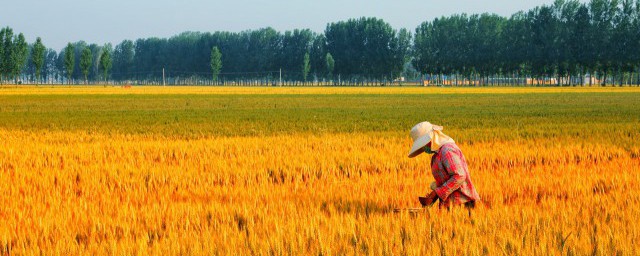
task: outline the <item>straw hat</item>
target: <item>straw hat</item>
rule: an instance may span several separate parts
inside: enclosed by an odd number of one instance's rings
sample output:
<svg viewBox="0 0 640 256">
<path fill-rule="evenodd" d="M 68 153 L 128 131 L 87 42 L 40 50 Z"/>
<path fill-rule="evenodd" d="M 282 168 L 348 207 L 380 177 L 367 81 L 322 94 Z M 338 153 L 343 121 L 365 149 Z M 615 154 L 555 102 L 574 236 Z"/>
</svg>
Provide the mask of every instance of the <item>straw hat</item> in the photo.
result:
<svg viewBox="0 0 640 256">
<path fill-rule="evenodd" d="M 412 158 L 425 151 L 423 149 L 431 140 L 434 135 L 434 131 L 442 131 L 443 127 L 442 126 L 434 125 L 429 122 L 421 122 L 414 126 L 411 130 L 410 135 L 413 140 L 413 145 L 408 155 L 409 158 Z"/>
</svg>

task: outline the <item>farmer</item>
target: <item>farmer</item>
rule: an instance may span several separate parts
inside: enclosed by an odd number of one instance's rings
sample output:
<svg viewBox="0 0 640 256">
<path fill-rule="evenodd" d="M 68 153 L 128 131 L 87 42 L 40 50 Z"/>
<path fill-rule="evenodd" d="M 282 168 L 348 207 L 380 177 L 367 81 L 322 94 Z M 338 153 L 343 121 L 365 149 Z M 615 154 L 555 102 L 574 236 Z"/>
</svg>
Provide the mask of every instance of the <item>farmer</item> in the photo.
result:
<svg viewBox="0 0 640 256">
<path fill-rule="evenodd" d="M 436 182 L 431 183 L 430 190 L 426 197 L 419 197 L 420 203 L 424 206 L 429 206 L 439 199 L 441 208 L 449 208 L 453 205 L 463 205 L 469 209 L 475 207 L 475 201 L 480 200 L 479 196 L 472 183 L 465 158 L 453 139 L 446 135 L 442 131 L 443 127 L 432 124 L 428 122 L 421 122 L 412 128 L 410 134 L 413 140 L 413 145 L 407 157 L 412 158 L 424 152 L 432 154 L 431 161 L 431 172 Z"/>
</svg>

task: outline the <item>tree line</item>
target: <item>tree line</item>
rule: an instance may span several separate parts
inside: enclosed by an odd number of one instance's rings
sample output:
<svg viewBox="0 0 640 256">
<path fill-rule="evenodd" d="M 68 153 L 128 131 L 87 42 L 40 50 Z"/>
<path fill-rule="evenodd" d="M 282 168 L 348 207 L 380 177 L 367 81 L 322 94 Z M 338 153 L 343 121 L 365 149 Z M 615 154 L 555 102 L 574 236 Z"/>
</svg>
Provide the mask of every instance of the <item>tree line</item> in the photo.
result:
<svg viewBox="0 0 640 256">
<path fill-rule="evenodd" d="M 607 81 L 620 84 L 638 83 L 640 79 L 638 69 L 640 65 L 640 1 L 624 0 L 593 0 L 587 4 L 574 1 L 556 0 L 553 5 L 537 7 L 526 12 L 519 12 L 507 18 L 489 14 L 473 15 L 462 14 L 439 18 L 421 24 L 416 30 L 414 45 L 414 64 L 421 72 L 470 81 L 482 84 L 494 83 L 501 78 L 521 83 L 526 76 L 538 83 L 551 80 L 557 85 L 568 84 L 582 84 L 597 81 L 603 84 Z"/>
<path fill-rule="evenodd" d="M 90 44 L 83 41 L 70 43 L 59 52 L 45 47 L 40 37 L 32 44 L 26 43 L 23 34 L 15 35 L 9 26 L 0 30 L 0 79 L 5 83 L 31 82 L 36 83 L 100 83 L 175 82 L 187 78 L 191 81 L 206 81 L 210 84 L 249 83 L 269 84 L 284 81 L 296 84 L 327 82 L 333 84 L 388 83 L 401 77 L 439 84 L 479 85 L 500 84 L 590 84 L 595 83 L 638 84 L 640 80 L 640 0 L 591 0 L 588 4 L 574 0 L 557 0 L 551 5 L 544 5 L 506 17 L 493 14 L 458 14 L 423 22 L 412 32 L 405 29 L 396 30 L 382 19 L 365 17 L 327 24 L 324 33 L 316 33 L 308 29 L 279 32 L 270 27 L 240 32 L 187 32 L 168 38 L 147 38 L 123 41 L 115 46 Z"/>
</svg>

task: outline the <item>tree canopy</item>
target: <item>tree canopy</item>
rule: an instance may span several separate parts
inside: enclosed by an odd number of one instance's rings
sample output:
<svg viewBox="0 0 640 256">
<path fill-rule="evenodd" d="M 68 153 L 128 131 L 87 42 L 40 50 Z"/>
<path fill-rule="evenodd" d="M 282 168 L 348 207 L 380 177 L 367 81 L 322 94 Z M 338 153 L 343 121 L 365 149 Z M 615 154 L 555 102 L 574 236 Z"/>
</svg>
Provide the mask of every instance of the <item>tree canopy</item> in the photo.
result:
<svg viewBox="0 0 640 256">
<path fill-rule="evenodd" d="M 90 69 L 92 65 L 93 58 L 92 57 L 92 52 L 90 48 L 86 47 L 82 50 L 80 61 L 80 67 L 84 76 L 85 83 L 88 83 L 88 77 Z"/>
<path fill-rule="evenodd" d="M 108 80 L 110 70 L 111 70 L 112 66 L 111 51 L 112 51 L 110 43 L 104 47 L 102 52 L 100 56 L 99 64 L 100 66 L 100 70 L 102 70 L 103 74 L 102 74 L 104 81 Z"/>
<path fill-rule="evenodd" d="M 75 66 L 75 48 L 70 42 L 64 50 L 64 67 L 66 68 L 66 72 L 68 81 L 68 83 L 71 83 L 71 81 Z"/>
<path fill-rule="evenodd" d="M 556 0 L 553 5 L 537 7 L 526 12 L 519 12 L 508 18 L 487 14 L 468 16 L 464 14 L 438 18 L 432 21 L 423 23 L 416 29 L 415 42 L 414 64 L 422 73 L 441 74 L 459 74 L 466 77 L 476 75 L 486 79 L 480 81 L 487 83 L 488 76 L 503 76 L 528 75 L 535 78 L 556 77 L 555 82 L 560 84 L 562 80 L 570 81 L 571 76 L 583 78 L 586 72 L 592 76 L 599 76 L 604 84 L 607 74 L 616 74 L 619 83 L 632 77 L 622 75 L 638 70 L 640 58 L 636 50 L 640 39 L 640 1 L 592 0 L 588 5 L 575 0 Z"/>
<path fill-rule="evenodd" d="M 391 81 L 404 76 L 444 83 L 456 79 L 468 84 L 482 85 L 501 83 L 553 81 L 557 85 L 583 83 L 585 78 L 592 82 L 640 83 L 640 52 L 636 51 L 640 45 L 640 0 L 591 0 L 588 4 L 575 0 L 557 0 L 551 5 L 543 5 L 505 17 L 494 14 L 457 14 L 440 17 L 422 23 L 412 32 L 406 29 L 397 30 L 382 19 L 367 17 L 329 23 L 322 34 L 306 29 L 298 29 L 280 32 L 270 27 L 239 32 L 185 32 L 169 38 L 144 38 L 122 41 L 113 48 L 87 43 L 83 41 L 72 43 L 58 53 L 48 48 L 43 56 L 41 43 L 36 42 L 31 48 L 29 62 L 25 64 L 29 51 L 22 35 L 15 35 L 9 27 L 0 29 L 0 75 L 4 80 L 18 76 L 39 78 L 41 71 L 49 80 L 58 78 L 94 80 L 101 78 L 124 82 L 156 80 L 162 77 L 163 68 L 168 78 L 198 78 L 224 82 L 239 79 L 269 81 L 281 78 L 287 81 L 330 81 L 341 80 L 351 84 L 361 81 Z"/>
<path fill-rule="evenodd" d="M 218 80 L 218 76 L 222 68 L 222 56 L 218 48 L 214 46 L 211 51 L 211 60 L 210 65 L 212 73 L 213 78 L 214 82 Z"/>
<path fill-rule="evenodd" d="M 356 78 L 363 77 L 371 79 L 377 79 L 392 78 L 393 72 L 401 70 L 407 53 L 403 46 L 407 46 L 410 42 L 410 38 L 405 36 L 398 37 L 397 32 L 387 23 L 380 19 L 374 18 L 361 18 L 329 24 L 325 30 L 326 44 L 327 51 L 331 54 L 335 62 L 335 72 L 347 78 Z"/>
<path fill-rule="evenodd" d="M 44 64 L 46 47 L 42 44 L 41 38 L 38 37 L 33 47 L 32 52 L 32 61 L 34 65 L 35 69 L 35 73 L 37 81 L 39 82 L 41 78 L 41 72 Z"/>
</svg>

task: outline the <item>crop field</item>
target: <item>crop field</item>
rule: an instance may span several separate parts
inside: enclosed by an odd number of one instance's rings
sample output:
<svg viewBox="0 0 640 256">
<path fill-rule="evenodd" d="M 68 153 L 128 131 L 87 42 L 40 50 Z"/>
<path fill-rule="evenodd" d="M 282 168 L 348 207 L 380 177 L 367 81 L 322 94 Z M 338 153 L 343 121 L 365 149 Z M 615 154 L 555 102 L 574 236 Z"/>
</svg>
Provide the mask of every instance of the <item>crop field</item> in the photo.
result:
<svg viewBox="0 0 640 256">
<path fill-rule="evenodd" d="M 640 249 L 640 88 L 306 88 L 132 87 L 0 87 L 0 255 L 148 255 L 532 255 L 639 255 Z M 455 139 L 467 158 L 472 178 L 482 200 L 471 213 L 462 208 L 440 209 L 435 206 L 416 213 L 393 209 L 420 207 L 416 197 L 424 195 L 433 179 L 428 168 L 430 159 L 426 154 L 413 159 L 406 158 L 411 144 L 409 129 L 422 120 L 445 126 L 444 132 Z"/>
</svg>

